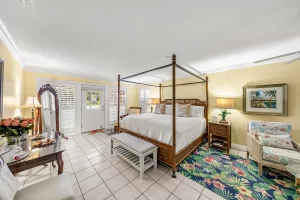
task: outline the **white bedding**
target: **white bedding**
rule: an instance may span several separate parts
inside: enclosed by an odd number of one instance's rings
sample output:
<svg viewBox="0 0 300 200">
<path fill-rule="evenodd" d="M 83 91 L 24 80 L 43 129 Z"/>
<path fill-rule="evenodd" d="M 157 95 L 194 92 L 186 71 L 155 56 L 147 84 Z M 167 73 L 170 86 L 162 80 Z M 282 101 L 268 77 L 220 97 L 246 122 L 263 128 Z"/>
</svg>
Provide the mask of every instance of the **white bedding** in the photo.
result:
<svg viewBox="0 0 300 200">
<path fill-rule="evenodd" d="M 168 115 L 166 114 L 162 115 L 150 113 L 145 113 L 143 114 L 129 115 L 121 120 L 121 127 L 134 132 L 159 141 L 168 144 L 172 145 L 172 115 Z M 178 152 L 185 147 L 195 140 L 195 139 L 204 134 L 206 126 L 206 121 L 204 117 L 176 117 L 176 152 Z"/>
</svg>

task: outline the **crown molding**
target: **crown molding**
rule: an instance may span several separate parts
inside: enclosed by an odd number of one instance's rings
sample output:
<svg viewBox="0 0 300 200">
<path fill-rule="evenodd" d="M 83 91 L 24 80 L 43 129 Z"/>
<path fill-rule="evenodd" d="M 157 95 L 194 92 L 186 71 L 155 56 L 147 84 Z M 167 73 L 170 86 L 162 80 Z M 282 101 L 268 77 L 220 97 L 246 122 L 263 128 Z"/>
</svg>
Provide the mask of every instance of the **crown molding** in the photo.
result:
<svg viewBox="0 0 300 200">
<path fill-rule="evenodd" d="M 34 67 L 26 67 L 23 69 L 27 72 L 33 72 L 45 74 L 59 76 L 63 76 L 73 78 L 87 79 L 88 80 L 95 81 L 108 82 L 112 82 L 112 83 L 117 81 L 117 76 L 116 74 L 116 79 L 108 78 L 104 78 L 100 76 L 94 75 L 81 74 L 69 72 L 64 71 L 60 71 L 56 70 L 57 71 L 45 69 L 41 69 Z"/>
<path fill-rule="evenodd" d="M 3 43 L 8 49 L 15 59 L 19 62 L 22 67 L 24 67 L 24 63 L 23 65 L 21 58 L 20 53 L 17 47 L 9 33 L 5 26 L 3 22 L 0 17 L 0 39 Z"/>
</svg>

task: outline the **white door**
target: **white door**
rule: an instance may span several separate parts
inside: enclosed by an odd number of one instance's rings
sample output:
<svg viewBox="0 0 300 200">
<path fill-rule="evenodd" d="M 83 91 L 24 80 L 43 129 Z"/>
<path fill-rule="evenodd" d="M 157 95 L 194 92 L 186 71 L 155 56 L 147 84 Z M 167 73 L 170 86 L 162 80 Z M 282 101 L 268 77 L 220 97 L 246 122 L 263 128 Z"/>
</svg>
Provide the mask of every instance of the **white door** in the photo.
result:
<svg viewBox="0 0 300 200">
<path fill-rule="evenodd" d="M 103 86 L 91 85 L 83 85 L 82 88 L 82 132 L 84 132 L 101 129 L 105 127 L 105 104 L 104 100 L 105 94 L 105 90 Z"/>
<path fill-rule="evenodd" d="M 49 91 L 45 91 L 41 96 L 42 110 L 43 130 L 46 131 L 51 132 L 51 131 L 56 129 L 55 114 L 55 99 L 54 95 L 50 92 Z"/>
</svg>

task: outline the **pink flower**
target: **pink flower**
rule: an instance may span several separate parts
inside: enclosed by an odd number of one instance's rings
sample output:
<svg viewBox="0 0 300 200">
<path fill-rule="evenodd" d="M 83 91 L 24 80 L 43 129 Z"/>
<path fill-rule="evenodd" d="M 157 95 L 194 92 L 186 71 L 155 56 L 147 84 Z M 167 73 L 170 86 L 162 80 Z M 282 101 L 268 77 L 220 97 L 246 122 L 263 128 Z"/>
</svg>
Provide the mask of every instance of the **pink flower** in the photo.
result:
<svg viewBox="0 0 300 200">
<path fill-rule="evenodd" d="M 211 184 L 211 179 L 204 179 L 204 182 L 209 185 Z"/>
<path fill-rule="evenodd" d="M 211 164 L 215 159 L 211 156 L 207 156 L 209 157 L 205 157 L 204 159 L 207 163 Z"/>
<path fill-rule="evenodd" d="M 194 165 L 190 164 L 184 164 L 184 168 L 188 170 L 194 169 Z"/>
<path fill-rule="evenodd" d="M 10 126 L 12 122 L 12 120 L 8 119 L 4 119 L 3 121 L 3 125 L 6 126 Z"/>
<path fill-rule="evenodd" d="M 11 124 L 11 126 L 15 126 L 13 127 L 18 126 L 21 124 L 18 122 L 14 122 L 14 120 Z"/>
<path fill-rule="evenodd" d="M 198 163 L 195 163 L 193 164 L 199 168 L 203 167 Z"/>
<path fill-rule="evenodd" d="M 212 182 L 214 186 L 215 187 L 219 189 L 224 190 L 225 186 L 225 184 L 224 186 L 221 182 L 217 181 L 212 181 Z"/>
<path fill-rule="evenodd" d="M 0 126 L 3 124 L 1 120 L 0 122 Z"/>
<path fill-rule="evenodd" d="M 33 124 L 34 123 L 34 119 L 30 119 L 29 122 L 29 124 Z"/>
<path fill-rule="evenodd" d="M 26 127 L 28 125 L 28 121 L 23 121 L 21 124 L 22 127 Z"/>
</svg>

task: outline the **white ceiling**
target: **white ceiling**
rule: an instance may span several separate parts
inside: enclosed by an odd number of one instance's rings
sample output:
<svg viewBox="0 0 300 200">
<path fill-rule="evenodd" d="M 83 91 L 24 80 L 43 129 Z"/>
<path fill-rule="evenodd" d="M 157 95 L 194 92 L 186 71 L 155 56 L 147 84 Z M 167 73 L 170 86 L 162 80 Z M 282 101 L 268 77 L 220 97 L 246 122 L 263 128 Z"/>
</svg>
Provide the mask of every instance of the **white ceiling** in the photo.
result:
<svg viewBox="0 0 300 200">
<path fill-rule="evenodd" d="M 111 1 L 105 0 L 34 0 L 34 5 L 25 8 L 20 5 L 19 0 L 0 0 L 0 17 L 3 23 L 2 33 L 15 49 L 22 63 L 28 70 L 65 75 L 92 76 L 102 80 L 115 80 L 118 73 L 123 77 L 162 65 L 170 62 L 165 57 L 176 53 L 181 64 L 186 64 L 202 72 L 214 72 L 248 65 L 254 61 L 300 50 L 300 0 L 285 1 L 281 0 L 262 0 L 247 1 L 235 0 L 217 1 L 191 0 L 187 1 L 177 0 L 132 0 L 128 1 L 120 0 Z M 3 34 L 6 26 L 7 32 Z"/>
</svg>

